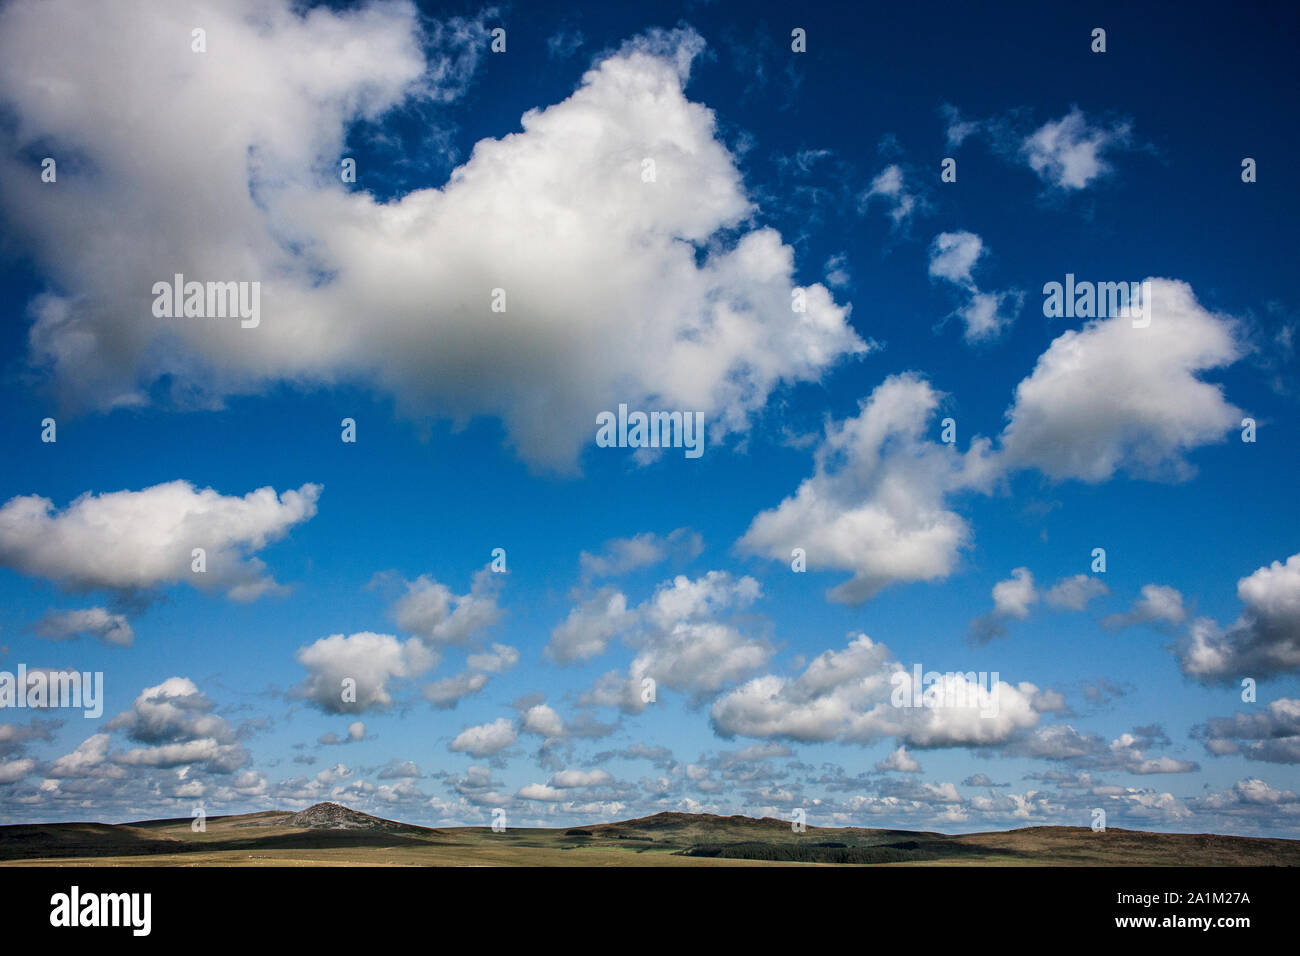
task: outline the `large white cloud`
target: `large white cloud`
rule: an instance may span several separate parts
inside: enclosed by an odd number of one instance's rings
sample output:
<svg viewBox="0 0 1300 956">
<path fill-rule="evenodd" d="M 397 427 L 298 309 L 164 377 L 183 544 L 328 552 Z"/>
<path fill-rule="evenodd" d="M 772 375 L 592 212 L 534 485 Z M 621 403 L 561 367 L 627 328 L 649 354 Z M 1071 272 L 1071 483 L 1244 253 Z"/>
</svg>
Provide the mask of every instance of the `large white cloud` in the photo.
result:
<svg viewBox="0 0 1300 956">
<path fill-rule="evenodd" d="M 1055 479 L 1074 478 L 1093 483 L 1109 480 L 1120 469 L 1140 477 L 1188 477 L 1192 467 L 1183 459 L 1186 451 L 1220 440 L 1241 421 L 1242 412 L 1224 400 L 1222 387 L 1202 380 L 1202 373 L 1229 365 L 1242 354 L 1234 320 L 1201 307 L 1186 282 L 1150 278 L 1149 327 L 1135 327 L 1133 318 L 1118 316 L 1088 322 L 1082 329 L 1066 331 L 1040 356 L 1031 375 L 1018 384 L 1001 442 L 1007 468 L 1036 468 Z"/>
<path fill-rule="evenodd" d="M 391 391 L 403 412 L 419 416 L 498 416 L 521 455 L 538 466 L 568 469 L 595 431 L 595 415 L 620 403 L 704 412 L 715 436 L 740 429 L 780 383 L 817 380 L 837 359 L 867 350 L 823 285 L 806 288 L 806 311 L 792 311 L 794 252 L 773 229 L 744 227 L 753 209 L 733 157 L 717 138 L 713 113 L 682 93 L 689 65 L 704 44 L 692 31 L 650 34 L 596 65 L 568 100 L 523 115 L 521 132 L 481 141 L 445 185 L 381 202 L 368 192 L 364 166 L 354 188 L 339 181 L 339 163 L 349 123 L 431 95 L 429 81 L 482 35 L 462 31 L 428 61 L 421 49 L 417 11 L 408 3 L 373 4 L 345 13 L 244 0 L 224 5 L 21 3 L 7 7 L 0 22 L 0 95 L 16 118 L 20 153 L 0 159 L 3 205 L 52 279 L 54 291 L 33 303 L 32 358 L 52 370 L 66 399 L 101 407 L 144 402 L 148 387 L 169 375 L 183 401 L 209 401 L 283 380 L 307 383 L 362 382 Z M 261 281 L 261 319 L 255 330 L 225 320 L 153 318 L 150 289 L 178 272 L 197 280 Z M 57 184 L 40 183 L 26 151 L 38 144 L 65 162 Z M 198 24 L 208 31 L 209 52 L 191 53 L 189 31 Z M 506 290 L 506 312 L 490 310 L 497 288 Z M 643 177 L 645 159 L 654 160 L 653 182 Z"/>
<path fill-rule="evenodd" d="M 854 603 L 865 601 L 892 582 L 932 580 L 949 575 L 971 534 L 966 520 L 949 508 L 949 496 L 964 489 L 986 492 L 1017 471 L 1035 468 L 1054 480 L 1106 481 L 1122 470 L 1139 477 L 1182 480 L 1194 473 L 1185 453 L 1221 439 L 1240 422 L 1241 411 L 1224 400 L 1222 387 L 1202 380 L 1201 373 L 1232 364 L 1244 351 L 1235 319 L 1202 308 L 1185 282 L 1150 278 L 1149 327 L 1135 329 L 1132 318 L 1119 316 L 1093 321 L 1059 336 L 1039 358 L 1032 374 L 1018 384 L 997 449 L 987 438 L 973 439 L 965 455 L 925 434 L 942 396 L 915 372 L 889 377 L 863 402 L 858 416 L 829 424 L 815 455 L 815 473 L 776 508 L 758 514 L 737 544 L 738 550 L 789 563 L 794 547 L 806 549 L 808 569 L 849 570 L 854 576 L 830 592 L 833 599 Z M 949 249 L 939 274 L 961 282 L 977 257 L 970 243 Z"/>
<path fill-rule="evenodd" d="M 12 498 L 0 508 L 0 564 L 30 575 L 44 577 L 76 589 L 109 589 L 131 593 L 183 580 L 200 588 L 224 588 L 230 597 L 246 601 L 279 588 L 254 553 L 314 515 L 321 486 L 309 484 L 278 494 L 268 486 L 239 497 L 223 495 L 210 488 L 199 490 L 187 482 L 178 480 L 135 491 L 83 494 L 60 512 L 49 499 L 34 495 Z M 192 551 L 202 547 L 206 554 L 206 571 L 194 572 Z"/>
</svg>

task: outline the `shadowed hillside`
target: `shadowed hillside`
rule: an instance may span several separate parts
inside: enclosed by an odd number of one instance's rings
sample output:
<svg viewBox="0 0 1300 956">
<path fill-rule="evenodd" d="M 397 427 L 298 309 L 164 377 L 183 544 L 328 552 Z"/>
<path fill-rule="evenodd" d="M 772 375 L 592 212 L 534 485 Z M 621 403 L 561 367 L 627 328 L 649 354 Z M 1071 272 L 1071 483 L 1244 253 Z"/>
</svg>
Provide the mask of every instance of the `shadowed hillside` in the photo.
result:
<svg viewBox="0 0 1300 956">
<path fill-rule="evenodd" d="M 276 811 L 207 818 L 205 832 L 195 832 L 188 818 L 136 822 L 131 824 L 67 823 L 0 827 L 0 861 L 7 864 L 84 865 L 98 863 L 168 865 L 533 865 L 566 866 L 612 865 L 695 866 L 834 864 L 898 865 L 1219 866 L 1244 865 L 1300 865 L 1300 841 L 1199 834 L 1164 834 L 1112 829 L 1100 833 L 1081 827 L 1035 827 L 1002 832 L 951 835 L 924 831 L 811 827 L 796 834 L 787 820 L 665 812 L 650 817 L 564 829 L 525 828 L 496 833 L 486 826 L 434 829 L 383 819 L 331 803 L 321 803 L 298 812 Z"/>
</svg>

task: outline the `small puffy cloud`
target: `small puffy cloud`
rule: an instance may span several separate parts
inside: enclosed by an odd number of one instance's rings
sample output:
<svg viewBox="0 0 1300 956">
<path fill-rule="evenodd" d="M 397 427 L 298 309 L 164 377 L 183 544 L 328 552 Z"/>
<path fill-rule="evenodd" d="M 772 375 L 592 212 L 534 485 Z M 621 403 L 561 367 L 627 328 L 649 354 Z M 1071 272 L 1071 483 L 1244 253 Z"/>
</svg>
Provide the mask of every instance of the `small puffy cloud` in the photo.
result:
<svg viewBox="0 0 1300 956">
<path fill-rule="evenodd" d="M 965 340 L 969 343 L 985 342 L 997 338 L 1003 330 L 1013 323 L 1023 303 L 1023 293 L 1017 290 L 988 292 L 982 291 L 972 292 L 968 300 L 957 309 L 957 315 L 963 322 Z"/>
<path fill-rule="evenodd" d="M 511 646 L 493 642 L 489 650 L 478 653 L 469 654 L 466 661 L 468 669 L 491 674 L 498 674 L 510 669 L 518 663 L 520 655 L 518 649 Z"/>
<path fill-rule="evenodd" d="M 1134 329 L 1132 319 L 1118 316 L 1090 321 L 1080 330 L 1069 330 L 1059 336 L 1039 358 L 1031 375 L 1018 384 L 1001 442 L 1007 468 L 1037 468 L 1055 480 L 1073 478 L 1092 483 L 1106 481 L 1121 469 L 1137 477 L 1187 477 L 1193 472 L 1183 455 L 1196 447 L 1219 441 L 1241 421 L 1242 412 L 1224 400 L 1222 386 L 1200 380 L 1201 373 L 1231 364 L 1242 354 L 1234 320 L 1203 309 L 1185 282 L 1151 278 L 1150 326 Z"/>
<path fill-rule="evenodd" d="M 575 28 L 571 30 L 562 28 L 548 37 L 546 41 L 548 57 L 559 59 L 567 59 L 573 56 L 585 41 L 583 33 Z"/>
<path fill-rule="evenodd" d="M 320 784 L 326 786 L 333 786 L 353 776 L 353 771 L 341 762 L 317 773 L 315 780 Z"/>
<path fill-rule="evenodd" d="M 1234 682 L 1242 677 L 1265 679 L 1300 671 L 1300 557 L 1299 553 L 1287 558 L 1285 562 L 1275 561 L 1238 581 L 1237 594 L 1243 605 L 1242 613 L 1233 625 L 1225 629 L 1212 620 L 1204 618 L 1194 621 L 1175 651 L 1184 674 L 1204 682 Z"/>
<path fill-rule="evenodd" d="M 584 579 L 615 577 L 673 558 L 677 560 L 690 560 L 698 556 L 704 547 L 700 534 L 685 528 L 678 528 L 666 536 L 646 532 L 630 538 L 614 539 L 607 542 L 599 553 L 594 554 L 584 551 L 580 553 L 580 568 Z"/>
<path fill-rule="evenodd" d="M 1096 756 L 1105 750 L 1105 742 L 1101 737 L 1081 733 L 1069 724 L 1057 723 L 1035 728 L 1032 732 L 1011 741 L 1001 750 L 1004 755 L 1053 760 L 1074 760 Z"/>
<path fill-rule="evenodd" d="M 920 763 L 908 753 L 906 747 L 899 747 L 882 760 L 875 764 L 875 770 L 886 772 L 920 773 L 921 769 Z"/>
<path fill-rule="evenodd" d="M 1084 684 L 1082 688 L 1082 693 L 1085 699 L 1092 703 L 1099 704 L 1126 696 L 1129 690 L 1107 678 L 1101 678 Z"/>
<path fill-rule="evenodd" d="M 555 802 L 570 799 L 572 795 L 562 789 L 543 784 L 526 784 L 516 793 L 519 799 L 542 802 Z"/>
<path fill-rule="evenodd" d="M 183 581 L 205 589 L 224 589 L 233 600 L 250 600 L 279 588 L 255 553 L 314 515 L 321 487 L 310 484 L 278 494 L 268 486 L 239 497 L 222 495 L 210 488 L 199 490 L 188 482 L 178 480 L 135 491 L 83 494 L 60 512 L 49 499 L 33 495 L 9 499 L 0 509 L 0 564 L 27 575 L 45 578 L 77 590 L 101 589 L 133 593 Z M 197 547 L 205 550 L 206 572 L 192 571 L 192 551 Z"/>
<path fill-rule="evenodd" d="M 0 757 L 21 755 L 30 741 L 46 741 L 52 739 L 51 725 L 34 719 L 26 724 L 0 723 Z"/>
<path fill-rule="evenodd" d="M 793 548 L 805 549 L 808 569 L 850 571 L 853 577 L 830 591 L 832 600 L 854 604 L 865 602 L 891 583 L 941 579 L 953 571 L 960 550 L 971 540 L 967 521 L 947 507 L 947 497 L 958 490 L 984 484 L 992 477 L 986 466 L 989 443 L 979 439 L 964 456 L 948 445 L 927 439 L 927 429 L 942 396 L 915 374 L 889 376 L 860 406 L 859 414 L 840 423 L 830 423 L 815 455 L 815 473 L 777 507 L 758 514 L 736 546 L 739 551 L 789 563 Z"/>
<path fill-rule="evenodd" d="M 607 785 L 614 782 L 614 778 L 608 771 L 601 769 L 591 770 L 565 770 L 554 774 L 549 782 L 550 786 L 566 789 Z"/>
<path fill-rule="evenodd" d="M 105 644 L 126 647 L 133 643 L 134 631 L 125 615 L 112 612 L 97 606 L 91 608 L 47 613 L 33 627 L 34 633 L 39 637 L 57 641 L 77 638 L 86 635 L 95 637 Z"/>
<path fill-rule="evenodd" d="M 417 764 L 412 761 L 402 761 L 394 757 L 377 774 L 378 779 L 384 780 L 391 779 L 417 779 L 423 776 Z"/>
<path fill-rule="evenodd" d="M 356 721 L 348 725 L 346 736 L 341 738 L 334 732 L 328 732 L 317 739 L 321 745 L 338 745 L 360 741 L 365 739 L 366 731 L 366 725 L 360 721 Z"/>
<path fill-rule="evenodd" d="M 640 606 L 639 611 L 646 624 L 661 634 L 688 622 L 710 619 L 726 609 L 746 607 L 761 596 L 760 586 L 754 578 L 747 576 L 736 578 L 724 571 L 709 571 L 705 575 L 693 579 L 681 574 L 659 585 L 650 600 Z"/>
<path fill-rule="evenodd" d="M 974 268 L 986 251 L 982 239 L 973 232 L 961 231 L 936 235 L 930 247 L 929 275 L 959 287 L 966 299 L 955 311 L 964 323 L 964 338 L 969 343 L 987 342 L 999 336 L 1004 329 L 1012 323 L 1023 302 L 1023 294 L 1017 290 L 994 292 L 981 290 L 973 277 Z"/>
<path fill-rule="evenodd" d="M 966 230 L 952 233 L 942 233 L 936 236 L 930 247 L 929 275 L 933 278 L 940 278 L 954 284 L 969 287 L 973 285 L 973 269 L 984 252 L 983 242 L 979 236 Z"/>
<path fill-rule="evenodd" d="M 625 594 L 611 588 L 604 588 L 589 597 L 571 611 L 565 620 L 554 628 L 545 651 L 546 655 L 561 664 L 584 661 L 603 654 L 612 639 L 628 630 L 637 620 L 636 614 L 628 609 Z"/>
<path fill-rule="evenodd" d="M 1064 695 L 1057 691 L 1050 689 L 1044 689 L 1033 700 L 1033 708 L 1041 713 L 1064 713 L 1069 710 Z"/>
<path fill-rule="evenodd" d="M 825 651 L 794 679 L 770 674 L 755 678 L 716 699 L 709 714 L 719 735 L 815 742 L 835 741 L 864 745 L 892 736 L 902 745 L 923 748 L 992 746 L 1014 740 L 1041 720 L 1034 703 L 1040 692 L 1033 684 L 1012 685 L 1000 680 L 984 688 L 968 674 L 950 673 L 924 688 L 913 688 L 913 675 L 897 662 L 887 647 L 858 634 L 843 651 Z M 914 698 L 914 694 L 934 693 L 934 700 L 955 702 L 955 706 L 902 706 Z"/>
<path fill-rule="evenodd" d="M 918 202 L 916 194 L 906 188 L 903 170 L 898 164 L 891 164 L 876 175 L 869 188 L 859 197 L 859 209 L 864 210 L 876 202 L 883 203 L 894 227 L 899 228 L 906 226 L 917 207 Z"/>
<path fill-rule="evenodd" d="M 1005 636 L 1006 632 L 1005 622 L 1010 619 L 1023 620 L 1029 615 L 1031 605 L 1037 602 L 1038 596 L 1032 573 L 1027 567 L 1014 568 L 1010 578 L 997 582 L 991 590 L 995 608 L 990 612 L 971 621 L 971 637 L 977 643 L 983 644 L 994 638 Z"/>
<path fill-rule="evenodd" d="M 582 705 L 617 707 L 627 713 L 639 713 L 648 705 L 646 690 L 652 680 L 655 687 L 673 689 L 699 699 L 730 682 L 747 677 L 766 665 L 773 651 L 767 643 L 747 636 L 731 623 L 719 619 L 724 612 L 747 607 L 762 594 L 757 581 L 747 576 L 736 578 L 726 572 L 711 571 L 693 580 L 682 574 L 659 586 L 652 597 L 635 609 L 640 625 L 634 641 L 638 651 L 625 676 L 612 671 L 599 678 L 579 700 Z"/>
<path fill-rule="evenodd" d="M 1047 122 L 1028 136 L 1022 143 L 1021 152 L 1031 169 L 1047 184 L 1065 190 L 1079 190 L 1111 172 L 1112 167 L 1103 154 L 1128 146 L 1131 139 L 1131 128 L 1127 123 L 1108 126 L 1090 123 L 1083 112 L 1075 107 L 1061 119 Z"/>
<path fill-rule="evenodd" d="M 87 738 L 71 752 L 56 759 L 47 772 L 51 778 L 83 778 L 95 776 L 123 776 L 124 772 L 108 763 L 108 756 L 111 745 L 111 735 L 107 733 L 98 733 Z"/>
<path fill-rule="evenodd" d="M 1281 698 L 1268 703 L 1262 712 L 1238 713 L 1226 718 L 1211 718 L 1194 729 L 1192 736 L 1202 740 L 1207 751 L 1217 756 L 1241 754 L 1249 759 L 1275 763 L 1300 764 L 1300 700 L 1293 698 Z"/>
<path fill-rule="evenodd" d="M 456 676 L 437 680 L 425 686 L 422 690 L 422 696 L 435 707 L 441 709 L 452 709 L 463 699 L 479 692 L 486 686 L 490 679 L 490 674 L 467 672 Z"/>
<path fill-rule="evenodd" d="M 948 147 L 958 147 L 971 135 L 979 131 L 983 124 L 978 121 L 963 119 L 958 109 L 949 104 L 945 104 L 940 110 L 945 120 L 945 134 Z"/>
<path fill-rule="evenodd" d="M 114 761 L 124 766 L 138 767 L 169 768 L 185 765 L 199 764 L 216 771 L 232 772 L 247 761 L 248 756 L 241 746 L 222 744 L 210 738 L 206 738 L 132 749 L 113 756 Z"/>
<path fill-rule="evenodd" d="M 406 592 L 393 606 L 394 619 L 402 630 L 417 635 L 431 647 L 463 646 L 497 623 L 501 614 L 497 601 L 499 587 L 496 576 L 486 567 L 475 573 L 469 594 L 456 595 L 448 587 L 425 575 L 406 583 Z"/>
<path fill-rule="evenodd" d="M 636 656 L 630 668 L 629 681 L 639 688 L 644 678 L 652 677 L 658 685 L 696 696 L 709 693 L 732 681 L 748 676 L 766 664 L 772 651 L 765 643 L 748 638 L 733 626 L 716 622 L 684 621 L 659 636 Z"/>
<path fill-rule="evenodd" d="M 1021 114 L 1013 113 L 980 120 L 965 119 L 954 106 L 945 105 L 940 109 L 945 121 L 947 145 L 955 149 L 970 137 L 977 134 L 987 139 L 995 154 L 1012 163 L 1024 163 L 1049 187 L 1066 193 L 1081 190 L 1113 173 L 1110 156 L 1135 147 L 1131 124 L 1125 121 L 1091 120 L 1076 105 L 1061 118 L 1048 121 L 1035 128 L 1024 123 Z"/>
<path fill-rule="evenodd" d="M 992 588 L 995 612 L 1001 615 L 1023 620 L 1028 616 L 1031 605 L 1037 601 L 1037 594 L 1032 573 L 1026 567 L 1013 569 L 1011 578 L 1000 581 Z"/>
<path fill-rule="evenodd" d="M 1249 778 L 1238 781 L 1226 791 L 1212 793 L 1189 801 L 1194 809 L 1219 811 L 1235 815 L 1255 816 L 1264 811 L 1281 807 L 1290 809 L 1300 803 L 1300 796 L 1293 790 L 1276 788 L 1260 778 Z"/>
<path fill-rule="evenodd" d="M 1092 600 L 1109 594 L 1109 590 L 1098 576 L 1080 573 L 1058 581 L 1044 593 L 1044 601 L 1048 606 L 1059 609 L 1075 611 L 1083 611 Z"/>
<path fill-rule="evenodd" d="M 1123 734 L 1109 742 L 1095 734 L 1080 732 L 1069 724 L 1058 723 L 1038 728 L 1002 748 L 1003 755 L 1062 761 L 1090 770 L 1117 771 L 1141 775 L 1194 772 L 1200 769 L 1195 762 L 1179 760 L 1168 756 L 1147 756 L 1154 746 L 1170 744 L 1168 738 L 1158 726 L 1140 727 Z"/>
<path fill-rule="evenodd" d="M 461 674 L 432 682 L 422 689 L 423 696 L 435 707 L 441 709 L 453 709 L 461 700 L 482 690 L 490 680 L 492 675 L 508 670 L 519 661 L 519 651 L 514 647 L 494 642 L 489 650 L 467 655 L 467 670 Z"/>
<path fill-rule="evenodd" d="M 134 701 L 131 708 L 111 720 L 107 725 L 110 730 L 124 730 L 132 740 L 145 743 L 157 743 L 206 737 L 214 737 L 233 742 L 234 734 L 224 719 L 212 713 L 214 705 L 189 678 L 172 677 L 158 685 L 144 689 Z"/>
<path fill-rule="evenodd" d="M 520 724 L 522 732 L 541 736 L 548 739 L 562 739 L 566 734 L 564 722 L 560 715 L 551 707 L 543 703 L 530 706 L 520 713 Z"/>
<path fill-rule="evenodd" d="M 824 267 L 827 284 L 833 288 L 839 289 L 848 285 L 852 278 L 848 268 L 847 256 L 841 253 L 829 257 Z"/>
<path fill-rule="evenodd" d="M 294 657 L 308 672 L 307 678 L 291 692 L 292 696 L 306 699 L 326 713 L 361 713 L 371 709 L 386 709 L 393 703 L 389 685 L 392 680 L 418 677 L 437 664 L 436 655 L 415 638 L 404 642 L 391 635 L 363 632 L 347 636 L 337 633 L 298 650 Z"/>
<path fill-rule="evenodd" d="M 513 724 L 508 718 L 499 718 L 492 722 L 468 727 L 461 731 L 448 745 L 448 749 L 453 752 L 464 752 L 475 758 L 481 758 L 495 755 L 514 744 L 518 736 Z"/>
<path fill-rule="evenodd" d="M 1098 761 L 1096 769 L 1115 769 L 1141 775 L 1171 773 L 1190 773 L 1201 769 L 1196 762 L 1179 760 L 1168 756 L 1148 757 L 1146 751 L 1153 743 L 1162 742 L 1167 743 L 1167 739 L 1162 740 L 1136 731 L 1132 733 L 1123 733 L 1109 744 L 1109 760 Z"/>
<path fill-rule="evenodd" d="M 214 712 L 215 704 L 203 694 L 189 678 L 172 677 L 155 686 L 143 689 L 129 708 L 105 724 L 109 731 L 124 731 L 129 739 L 145 746 L 113 754 L 109 759 L 119 765 L 165 768 L 194 764 L 212 773 L 231 774 L 246 764 L 250 756 L 238 742 L 236 734 L 225 719 Z M 92 757 L 102 757 L 104 744 L 96 741 L 81 757 L 74 757 L 65 768 L 77 765 L 93 767 Z"/>
<path fill-rule="evenodd" d="M 1115 630 L 1141 624 L 1155 624 L 1174 625 L 1181 624 L 1186 616 L 1182 594 L 1174 587 L 1152 584 L 1141 587 L 1140 596 L 1126 612 L 1109 615 L 1101 621 L 1104 628 Z"/>
<path fill-rule="evenodd" d="M 29 757 L 6 761 L 0 760 L 0 785 L 9 785 L 19 782 L 35 769 L 37 763 Z"/>
</svg>

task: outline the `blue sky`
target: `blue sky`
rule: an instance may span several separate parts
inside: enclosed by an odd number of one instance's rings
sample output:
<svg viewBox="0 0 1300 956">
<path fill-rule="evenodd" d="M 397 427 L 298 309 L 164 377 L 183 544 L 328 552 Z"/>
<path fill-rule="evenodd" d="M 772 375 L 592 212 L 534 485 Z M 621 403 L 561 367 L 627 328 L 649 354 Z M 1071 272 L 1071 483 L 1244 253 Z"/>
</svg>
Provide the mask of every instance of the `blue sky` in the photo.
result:
<svg viewBox="0 0 1300 956">
<path fill-rule="evenodd" d="M 1193 4 L 1176 18 L 1126 5 L 864 12 L 859 5 L 648 4 L 625 8 L 232 4 L 221 11 L 12 3 L 0 9 L 0 196 L 4 223 L 0 509 L 0 670 L 43 667 L 104 673 L 104 714 L 14 709 L 0 715 L 0 814 L 7 822 L 239 812 L 330 800 L 415 823 L 483 823 L 503 807 L 512 825 L 562 825 L 679 809 L 787 817 L 804 807 L 809 823 L 959 830 L 1091 823 L 1099 806 L 1112 827 L 1293 835 L 1300 810 L 1300 518 L 1294 505 L 1297 392 L 1293 150 L 1295 12 L 1279 6 L 1233 16 Z M 703 414 L 704 455 L 596 445 L 596 415 L 619 407 Z M 260 317 L 157 317 L 152 286 L 180 272 L 193 281 L 260 282 Z M 1072 273 L 1080 282 L 1147 282 L 1148 324 L 1118 315 L 1048 318 L 1042 289 Z M 997 672 L 997 709 L 893 707 L 893 674 Z"/>
</svg>

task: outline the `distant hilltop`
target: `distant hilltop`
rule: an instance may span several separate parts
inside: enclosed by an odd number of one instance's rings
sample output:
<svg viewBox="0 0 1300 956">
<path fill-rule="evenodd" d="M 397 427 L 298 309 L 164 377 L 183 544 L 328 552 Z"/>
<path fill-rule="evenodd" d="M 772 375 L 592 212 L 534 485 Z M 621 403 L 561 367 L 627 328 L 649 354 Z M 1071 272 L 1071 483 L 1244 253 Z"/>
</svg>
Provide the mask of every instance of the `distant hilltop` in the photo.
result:
<svg viewBox="0 0 1300 956">
<path fill-rule="evenodd" d="M 383 830 L 394 831 L 398 830 L 419 829 L 406 824 L 380 818 L 331 802 L 321 802 L 293 814 L 284 825 L 307 829 L 340 829 Z"/>
</svg>

